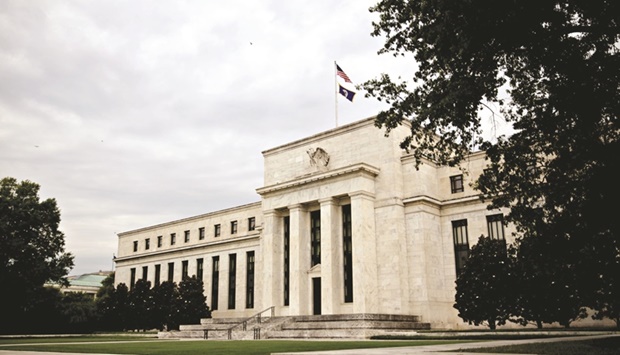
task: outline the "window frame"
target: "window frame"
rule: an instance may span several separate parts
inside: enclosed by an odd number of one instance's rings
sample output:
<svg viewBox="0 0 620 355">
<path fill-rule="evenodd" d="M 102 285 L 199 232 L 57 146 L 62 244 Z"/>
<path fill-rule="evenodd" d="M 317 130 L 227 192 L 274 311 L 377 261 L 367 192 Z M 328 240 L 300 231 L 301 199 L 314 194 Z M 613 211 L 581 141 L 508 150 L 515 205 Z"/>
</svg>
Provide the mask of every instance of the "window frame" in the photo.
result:
<svg viewBox="0 0 620 355">
<path fill-rule="evenodd" d="M 214 237 L 218 237 L 221 236 L 221 224 L 215 224 L 214 227 Z"/>
<path fill-rule="evenodd" d="M 464 183 L 463 174 L 458 174 L 460 175 L 456 175 L 450 176 L 450 181 L 451 193 L 455 193 L 464 192 Z"/>
<path fill-rule="evenodd" d="M 454 250 L 455 262 L 455 266 L 457 277 L 464 267 L 465 262 L 467 259 L 469 254 L 468 227 L 467 219 L 461 219 L 452 221 L 452 230 Z"/>
<path fill-rule="evenodd" d="M 254 231 L 256 228 L 256 222 L 255 217 L 249 217 L 248 220 L 248 231 Z"/>
<path fill-rule="evenodd" d="M 487 223 L 488 237 L 494 240 L 501 240 L 505 242 L 505 238 L 504 221 L 503 214 L 499 214 L 489 215 L 486 216 Z"/>
</svg>

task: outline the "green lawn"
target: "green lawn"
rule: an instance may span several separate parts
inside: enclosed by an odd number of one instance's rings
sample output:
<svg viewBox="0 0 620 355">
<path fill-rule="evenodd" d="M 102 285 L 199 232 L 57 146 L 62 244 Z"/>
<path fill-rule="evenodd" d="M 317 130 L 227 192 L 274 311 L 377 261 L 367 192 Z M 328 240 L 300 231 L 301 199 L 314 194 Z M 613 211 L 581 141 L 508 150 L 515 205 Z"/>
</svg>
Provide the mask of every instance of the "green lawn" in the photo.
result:
<svg viewBox="0 0 620 355">
<path fill-rule="evenodd" d="M 143 342 L 134 341 L 120 344 L 111 343 L 93 344 L 85 344 L 78 342 L 68 345 L 63 344 L 35 345 L 20 345 L 14 346 L 0 345 L 0 350 L 19 350 L 42 351 L 122 354 L 141 354 L 191 355 L 198 354 L 221 355 L 266 355 L 277 352 L 310 351 L 352 349 L 386 347 L 431 345 L 440 344 L 462 343 L 464 341 L 442 341 L 438 340 L 420 341 L 305 341 L 293 340 L 289 341 L 277 340 L 219 341 L 215 340 L 203 341 L 184 341 L 148 340 Z"/>
<path fill-rule="evenodd" d="M 7 344 L 28 344 L 51 343 L 63 343 L 86 342 L 96 342 L 119 341 L 134 341 L 157 340 L 156 334 L 151 337 L 137 336 L 78 336 L 56 337 L 34 337 L 8 338 L 0 338 L 0 346 Z"/>
<path fill-rule="evenodd" d="M 519 345 L 488 348 L 467 349 L 466 352 L 493 353 L 532 354 L 549 355 L 616 355 L 620 354 L 620 336 L 606 338 L 572 341 L 561 341 L 549 343 L 538 343 Z"/>
</svg>

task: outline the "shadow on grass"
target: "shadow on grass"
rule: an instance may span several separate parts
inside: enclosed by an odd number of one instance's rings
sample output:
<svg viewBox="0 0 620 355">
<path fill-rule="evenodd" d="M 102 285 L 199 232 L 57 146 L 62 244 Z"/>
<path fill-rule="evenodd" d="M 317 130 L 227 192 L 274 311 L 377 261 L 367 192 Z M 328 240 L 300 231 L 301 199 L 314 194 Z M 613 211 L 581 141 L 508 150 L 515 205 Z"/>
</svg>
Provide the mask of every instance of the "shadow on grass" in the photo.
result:
<svg viewBox="0 0 620 355">
<path fill-rule="evenodd" d="M 491 353 L 531 354 L 550 355 L 616 355 L 620 354 L 620 336 L 606 338 L 583 340 L 564 341 L 545 343 L 536 343 L 488 348 L 467 349 L 466 352 Z"/>
</svg>

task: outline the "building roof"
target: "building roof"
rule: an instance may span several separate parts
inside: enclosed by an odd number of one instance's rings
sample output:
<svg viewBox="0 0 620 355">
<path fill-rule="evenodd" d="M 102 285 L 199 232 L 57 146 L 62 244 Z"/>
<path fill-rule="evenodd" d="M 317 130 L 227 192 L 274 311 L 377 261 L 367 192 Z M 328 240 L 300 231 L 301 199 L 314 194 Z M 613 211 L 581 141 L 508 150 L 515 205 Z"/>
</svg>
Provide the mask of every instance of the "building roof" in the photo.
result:
<svg viewBox="0 0 620 355">
<path fill-rule="evenodd" d="M 98 272 L 96 273 L 84 274 L 76 276 L 71 276 L 67 278 L 71 286 L 82 286 L 97 287 L 101 287 L 103 280 L 112 272 Z"/>
</svg>

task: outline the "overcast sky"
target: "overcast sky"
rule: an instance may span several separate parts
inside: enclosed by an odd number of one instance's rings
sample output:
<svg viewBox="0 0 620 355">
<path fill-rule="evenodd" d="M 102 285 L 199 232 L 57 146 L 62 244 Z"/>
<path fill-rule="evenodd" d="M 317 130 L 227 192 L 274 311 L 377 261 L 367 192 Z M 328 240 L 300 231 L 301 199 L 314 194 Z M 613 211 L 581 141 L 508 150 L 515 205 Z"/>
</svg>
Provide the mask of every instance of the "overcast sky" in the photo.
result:
<svg viewBox="0 0 620 355">
<path fill-rule="evenodd" d="M 41 185 L 41 198 L 55 198 L 61 210 L 61 228 L 66 236 L 66 249 L 75 255 L 75 266 L 70 275 L 112 269 L 112 259 L 117 247 L 117 233 L 244 204 L 260 201 L 255 189 L 263 185 L 263 162 L 261 151 L 335 127 L 335 59 L 356 85 L 385 73 L 411 77 L 415 66 L 411 59 L 376 54 L 384 40 L 370 36 L 375 15 L 367 11 L 375 0 L 117 1 L 0 1 L 0 177 L 10 176 L 20 180 L 31 180 Z M 339 126 L 375 115 L 384 107 L 359 92 L 352 104 L 339 96 L 338 107 Z"/>
<path fill-rule="evenodd" d="M 263 166 L 261 151 L 335 127 L 335 59 L 356 85 L 393 68 L 413 65 L 387 55 L 377 56 L 383 40 L 371 37 L 373 15 L 367 10 L 375 1 L 324 1 L 5 1 L 0 2 L 0 175 L 31 180 L 41 185 L 41 198 L 56 198 L 62 217 L 61 228 L 66 236 L 66 249 L 75 255 L 74 274 L 110 269 L 117 244 L 116 233 L 260 200 L 254 189 L 262 186 Z M 338 103 L 338 121 L 341 125 L 375 115 L 382 106 L 359 93 L 352 104 L 340 96 Z"/>
</svg>

